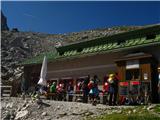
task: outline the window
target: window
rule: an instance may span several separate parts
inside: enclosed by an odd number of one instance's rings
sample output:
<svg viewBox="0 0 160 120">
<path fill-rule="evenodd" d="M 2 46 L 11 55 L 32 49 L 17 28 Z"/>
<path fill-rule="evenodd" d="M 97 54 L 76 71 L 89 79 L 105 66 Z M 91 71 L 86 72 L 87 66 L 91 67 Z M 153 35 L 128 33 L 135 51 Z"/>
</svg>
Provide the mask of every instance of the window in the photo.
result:
<svg viewBox="0 0 160 120">
<path fill-rule="evenodd" d="M 64 53 L 65 52 L 63 52 L 58 53 L 60 54 L 61 57 Z"/>
<path fill-rule="evenodd" d="M 82 48 L 78 48 L 77 51 L 77 52 L 81 52 L 83 49 Z"/>
<path fill-rule="evenodd" d="M 126 80 L 132 80 L 139 79 L 140 73 L 139 74 L 139 69 L 130 69 L 126 70 Z"/>
<path fill-rule="evenodd" d="M 153 39 L 157 38 L 156 37 L 156 35 L 155 34 L 151 34 L 146 36 L 146 40 Z"/>
<path fill-rule="evenodd" d="M 125 40 L 118 40 L 117 44 L 120 45 L 120 44 L 125 42 Z"/>
</svg>

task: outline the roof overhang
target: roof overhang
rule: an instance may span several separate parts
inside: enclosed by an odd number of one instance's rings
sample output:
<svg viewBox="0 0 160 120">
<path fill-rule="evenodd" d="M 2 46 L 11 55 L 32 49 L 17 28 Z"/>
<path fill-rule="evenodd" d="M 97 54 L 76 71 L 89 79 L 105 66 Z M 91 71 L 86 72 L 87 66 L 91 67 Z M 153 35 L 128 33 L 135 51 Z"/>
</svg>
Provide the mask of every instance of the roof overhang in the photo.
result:
<svg viewBox="0 0 160 120">
<path fill-rule="evenodd" d="M 75 43 L 70 44 L 56 48 L 59 53 L 62 53 L 67 51 L 74 50 L 86 47 L 89 47 L 97 45 L 105 44 L 109 42 L 113 42 L 121 40 L 134 39 L 140 37 L 144 37 L 149 34 L 159 34 L 160 32 L 160 24 L 155 24 L 157 25 L 152 25 L 146 26 L 142 28 L 139 28 L 139 29 L 127 32 L 120 33 L 109 36 L 102 37 L 95 39 L 81 42 Z"/>
</svg>

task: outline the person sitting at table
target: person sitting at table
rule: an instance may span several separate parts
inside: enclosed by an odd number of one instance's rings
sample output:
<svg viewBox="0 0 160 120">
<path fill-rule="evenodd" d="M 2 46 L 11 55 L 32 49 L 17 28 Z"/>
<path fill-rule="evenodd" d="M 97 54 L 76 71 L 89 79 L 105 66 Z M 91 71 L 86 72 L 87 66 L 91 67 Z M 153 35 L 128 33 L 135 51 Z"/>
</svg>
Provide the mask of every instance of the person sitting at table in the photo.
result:
<svg viewBox="0 0 160 120">
<path fill-rule="evenodd" d="M 50 91 L 51 93 L 55 93 L 56 91 L 56 83 L 54 81 L 50 87 Z"/>
<path fill-rule="evenodd" d="M 56 91 L 57 95 L 58 100 L 65 100 L 65 96 L 64 83 L 60 83 L 57 87 L 57 93 Z"/>
<path fill-rule="evenodd" d="M 90 89 L 89 94 L 90 97 L 92 102 L 92 105 L 96 105 L 97 103 L 97 99 L 99 94 L 98 83 L 98 77 L 95 75 L 93 79 L 91 79 L 88 85 L 89 89 Z"/>
<path fill-rule="evenodd" d="M 82 82 L 80 81 L 78 81 L 77 86 L 77 90 L 78 92 L 82 91 Z"/>
<path fill-rule="evenodd" d="M 72 82 L 70 81 L 67 87 L 68 97 L 68 101 L 72 101 L 73 97 L 73 93 L 74 89 Z"/>
</svg>

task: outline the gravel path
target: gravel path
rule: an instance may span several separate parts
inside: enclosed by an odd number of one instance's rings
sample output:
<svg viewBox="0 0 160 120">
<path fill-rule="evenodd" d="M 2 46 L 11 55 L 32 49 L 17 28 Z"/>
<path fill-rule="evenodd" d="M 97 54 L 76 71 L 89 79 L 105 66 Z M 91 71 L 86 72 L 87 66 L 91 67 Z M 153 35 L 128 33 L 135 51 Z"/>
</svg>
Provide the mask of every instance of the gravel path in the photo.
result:
<svg viewBox="0 0 160 120">
<path fill-rule="evenodd" d="M 43 104 L 42 105 L 36 104 L 39 102 L 37 101 L 32 101 L 31 99 L 27 98 L 26 100 L 22 100 L 22 98 L 2 98 L 1 103 L 2 114 L 1 112 L 2 119 L 8 120 L 6 119 L 10 118 L 8 119 L 23 120 L 80 120 L 84 119 L 88 116 L 93 116 L 91 117 L 97 116 L 104 113 L 109 113 L 107 114 L 116 113 L 120 113 L 122 108 L 127 108 L 130 106 L 108 106 L 100 104 L 99 104 L 96 106 L 92 106 L 91 104 L 87 104 L 75 102 L 54 101 L 48 100 L 43 100 Z"/>
</svg>

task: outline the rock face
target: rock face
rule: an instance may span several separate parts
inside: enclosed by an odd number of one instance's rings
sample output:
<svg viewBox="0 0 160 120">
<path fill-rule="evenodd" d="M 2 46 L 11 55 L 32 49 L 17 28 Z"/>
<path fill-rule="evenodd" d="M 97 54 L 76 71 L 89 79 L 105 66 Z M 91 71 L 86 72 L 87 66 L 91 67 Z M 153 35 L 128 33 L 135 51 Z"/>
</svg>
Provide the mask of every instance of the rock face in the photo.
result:
<svg viewBox="0 0 160 120">
<path fill-rule="evenodd" d="M 19 88 L 21 78 L 22 80 L 23 71 L 23 67 L 17 66 L 20 62 L 21 62 L 26 58 L 30 58 L 39 54 L 45 51 L 54 51 L 55 49 L 54 47 L 55 41 L 50 41 L 47 34 L 34 33 L 30 32 L 18 32 L 6 31 L 2 31 L 1 48 L 1 64 L 2 62 L 1 70 L 2 84 L 10 84 L 14 82 L 14 86 L 16 86 L 18 90 Z M 50 46 L 52 47 L 49 47 Z"/>
<path fill-rule="evenodd" d="M 2 11 L 1 12 L 1 31 L 5 30 L 9 30 L 7 23 L 7 19 L 4 15 Z"/>
</svg>

